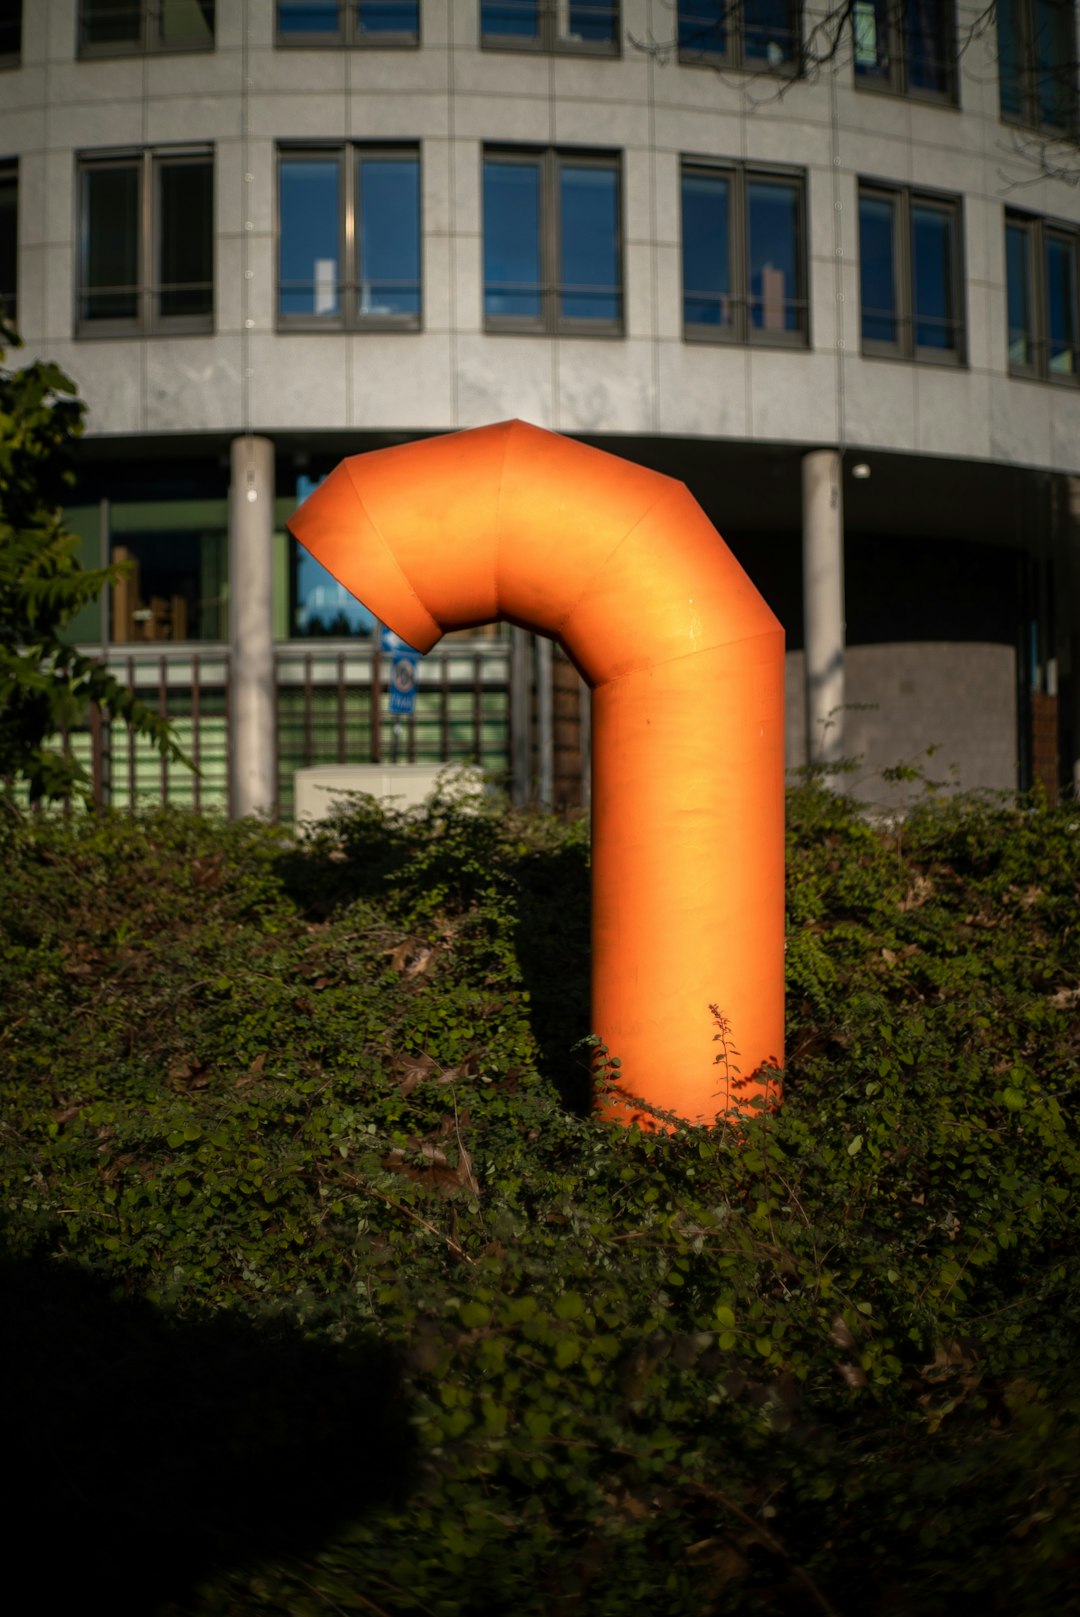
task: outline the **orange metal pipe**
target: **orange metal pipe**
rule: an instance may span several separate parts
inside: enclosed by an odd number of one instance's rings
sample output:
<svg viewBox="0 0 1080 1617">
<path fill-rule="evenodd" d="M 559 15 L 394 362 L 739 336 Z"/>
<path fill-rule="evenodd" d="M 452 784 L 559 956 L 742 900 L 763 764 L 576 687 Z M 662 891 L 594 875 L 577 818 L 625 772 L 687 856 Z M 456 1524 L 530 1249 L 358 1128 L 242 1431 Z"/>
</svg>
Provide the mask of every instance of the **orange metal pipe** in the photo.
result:
<svg viewBox="0 0 1080 1617">
<path fill-rule="evenodd" d="M 517 420 L 348 458 L 304 503 L 288 523 L 293 535 L 381 620 L 423 653 L 447 631 L 504 619 L 559 640 L 593 691 L 592 1024 L 612 1056 L 620 1057 L 625 1091 L 686 1120 L 707 1122 L 765 1086 L 758 1069 L 781 1066 L 783 1035 L 783 630 L 683 483 Z M 713 1002 L 730 1022 L 731 1061 L 749 1087 L 732 1094 L 717 1058 Z M 613 1115 L 631 1115 L 615 1101 L 606 1106 Z"/>
</svg>

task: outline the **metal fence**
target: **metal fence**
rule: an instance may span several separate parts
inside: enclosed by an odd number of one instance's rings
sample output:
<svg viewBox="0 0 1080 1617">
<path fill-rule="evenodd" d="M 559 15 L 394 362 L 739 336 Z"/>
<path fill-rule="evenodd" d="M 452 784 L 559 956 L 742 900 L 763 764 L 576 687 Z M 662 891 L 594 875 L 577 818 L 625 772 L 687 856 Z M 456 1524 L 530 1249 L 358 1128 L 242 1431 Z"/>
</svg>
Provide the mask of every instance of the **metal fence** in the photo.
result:
<svg viewBox="0 0 1080 1617">
<path fill-rule="evenodd" d="M 294 770 L 304 766 L 333 763 L 474 763 L 508 783 L 511 754 L 510 644 L 492 641 L 446 641 L 420 662 L 414 712 L 397 720 L 387 711 L 390 661 L 375 645 L 286 643 L 275 650 L 277 816 L 292 818 Z M 195 765 L 193 770 L 161 758 L 151 743 L 134 734 L 128 724 L 91 707 L 84 725 L 66 735 L 67 746 L 89 771 L 95 803 L 126 809 L 155 802 L 230 813 L 230 758 L 233 729 L 229 649 L 213 644 L 119 651 L 107 657 L 108 667 L 127 688 L 171 722 L 178 743 Z"/>
</svg>

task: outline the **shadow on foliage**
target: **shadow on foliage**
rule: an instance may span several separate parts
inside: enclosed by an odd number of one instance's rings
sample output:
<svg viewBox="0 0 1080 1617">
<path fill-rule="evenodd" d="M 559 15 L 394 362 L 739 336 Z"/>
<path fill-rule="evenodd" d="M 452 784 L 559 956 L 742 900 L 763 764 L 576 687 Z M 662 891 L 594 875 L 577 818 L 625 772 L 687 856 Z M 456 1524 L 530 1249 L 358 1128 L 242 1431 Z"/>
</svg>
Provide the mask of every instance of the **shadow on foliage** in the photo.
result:
<svg viewBox="0 0 1080 1617">
<path fill-rule="evenodd" d="M 322 922 L 358 900 L 385 901 L 389 886 L 408 864 L 413 843 L 405 827 L 392 816 L 383 816 L 372 800 L 358 797 L 356 806 L 331 820 L 279 855 L 274 864 L 285 892 L 309 919 Z"/>
<path fill-rule="evenodd" d="M 512 916 L 513 949 L 530 1001 L 530 1025 L 539 1050 L 539 1066 L 569 1110 L 585 1115 L 591 1107 L 591 1081 L 588 1058 L 574 1047 L 590 1032 L 590 897 L 588 849 L 582 841 L 512 852 L 504 845 L 502 824 L 489 816 L 454 811 L 434 822 L 382 813 L 372 800 L 359 797 L 301 845 L 282 854 L 276 865 L 288 895 L 310 918 L 323 921 L 357 899 L 388 905 L 406 926 L 434 889 L 445 893 L 450 906 L 463 913 L 497 879 L 503 881 L 507 913 Z"/>
<path fill-rule="evenodd" d="M 593 1104 L 589 1056 L 576 1047 L 590 1032 L 590 889 L 587 848 L 580 844 L 523 857 L 515 872 L 519 886 L 518 911 L 514 936 L 516 954 L 530 998 L 530 1024 L 540 1052 L 539 1068 L 555 1086 L 565 1108 L 584 1116 Z"/>
<path fill-rule="evenodd" d="M 413 1464 L 405 1408 L 389 1351 L 375 1342 L 338 1347 L 305 1339 L 297 1325 L 278 1318 L 264 1324 L 224 1313 L 193 1322 L 172 1318 L 142 1300 L 118 1300 L 85 1271 L 43 1259 L 0 1263 L 0 1372 L 3 1389 L 0 1442 L 10 1486 L 3 1588 L 23 1596 L 19 1609 L 66 1613 L 100 1601 L 111 1617 L 146 1617 L 168 1601 L 179 1600 L 214 1567 L 316 1548 L 339 1523 L 406 1493 Z"/>
</svg>

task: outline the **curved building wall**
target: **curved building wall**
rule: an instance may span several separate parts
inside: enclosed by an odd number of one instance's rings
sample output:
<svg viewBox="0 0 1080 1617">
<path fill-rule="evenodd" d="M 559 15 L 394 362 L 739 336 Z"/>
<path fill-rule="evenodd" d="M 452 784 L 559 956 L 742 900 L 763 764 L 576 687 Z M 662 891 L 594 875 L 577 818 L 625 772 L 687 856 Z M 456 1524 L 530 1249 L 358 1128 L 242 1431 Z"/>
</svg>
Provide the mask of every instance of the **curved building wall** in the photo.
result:
<svg viewBox="0 0 1080 1617">
<path fill-rule="evenodd" d="M 1027 694 L 1069 688 L 1076 709 L 1080 580 L 1073 479 L 1080 474 L 1080 387 L 1071 360 L 1010 375 L 1005 215 L 1016 210 L 1041 230 L 1080 231 L 1080 148 L 1070 140 L 1047 143 L 1001 118 L 996 36 L 977 0 L 958 0 L 955 105 L 857 83 L 849 31 L 834 59 L 796 80 L 678 60 L 673 0 L 621 0 L 616 53 L 483 48 L 479 0 L 421 0 L 417 47 L 316 49 L 276 38 L 275 0 L 217 0 L 214 49 L 79 56 L 79 0 L 25 3 L 19 64 L 0 68 L 0 161 L 18 165 L 18 323 L 29 353 L 58 360 L 76 379 L 90 407 L 89 438 L 101 486 L 135 454 L 147 468 L 181 444 L 218 466 L 220 487 L 197 492 L 225 499 L 229 441 L 260 434 L 278 447 L 278 504 L 342 453 L 418 433 L 467 427 L 513 416 L 618 449 L 685 478 L 784 618 L 793 647 L 790 690 L 803 691 L 801 650 L 810 597 L 800 593 L 800 455 L 819 446 L 836 452 L 852 577 L 891 546 L 893 575 L 907 536 L 963 543 L 976 573 L 986 545 L 1009 553 L 985 636 L 969 626 L 956 644 L 996 646 L 993 676 L 965 679 L 963 654 L 950 658 L 948 612 L 936 611 L 932 630 L 912 626 L 934 584 L 921 561 L 894 629 L 865 636 L 875 657 L 851 660 L 848 701 L 872 689 L 882 721 L 853 721 L 876 760 L 894 762 L 896 737 L 933 741 L 943 685 L 956 692 L 949 725 L 968 782 L 1013 785 L 1018 747 L 1023 778 Z M 421 312 L 417 329 L 313 329 L 281 319 L 278 161 L 332 147 L 351 165 L 377 148 L 417 155 L 421 206 Z M 619 329 L 494 331 L 485 315 L 484 153 L 601 154 L 618 176 Z M 140 232 L 152 252 L 154 166 L 196 149 L 213 172 L 212 315 L 198 331 L 172 320 L 151 334 L 80 328 L 81 173 L 118 156 L 143 164 Z M 756 179 L 793 180 L 801 215 L 805 340 L 756 330 L 753 340 L 718 341 L 684 323 L 682 174 L 692 166 L 745 189 Z M 896 247 L 898 282 L 904 283 L 913 199 L 947 214 L 957 269 L 957 355 L 869 353 L 860 293 L 860 197 L 886 198 L 906 234 Z M 843 654 L 842 518 L 832 538 L 834 635 Z M 908 351 L 912 289 L 898 284 L 899 353 Z M 286 564 L 276 551 L 276 634 L 291 632 L 280 596 Z M 790 762 L 801 761 L 814 723 L 791 725 Z M 801 18 L 803 39 L 816 38 L 825 13 L 808 5 Z M 849 468 L 869 456 L 874 480 L 855 486 Z M 1015 586 L 1015 626 L 1001 630 Z M 848 623 L 863 610 L 848 594 Z"/>
<path fill-rule="evenodd" d="M 960 56 L 958 107 L 856 88 L 849 52 L 805 82 L 679 63 L 676 53 L 646 54 L 632 42 L 671 39 L 673 8 L 659 0 L 623 0 L 621 56 L 595 57 L 480 49 L 478 0 L 423 5 L 420 48 L 334 50 L 275 46 L 273 0 L 221 1 L 214 51 L 76 60 L 76 0 L 26 7 L 21 68 L 3 73 L 0 154 L 19 158 L 19 319 L 26 342 L 72 368 L 90 400 L 92 433 L 313 429 L 447 429 L 518 415 L 567 433 L 674 434 L 747 441 L 844 444 L 1076 471 L 1080 436 L 1080 391 L 1009 377 L 1006 350 L 1004 206 L 1080 224 L 1080 195 L 1066 179 L 1044 178 L 1014 128 L 1001 122 L 993 29 L 968 41 Z M 420 332 L 307 333 L 277 330 L 275 152 L 282 142 L 418 142 L 422 174 L 423 314 Z M 616 337 L 510 335 L 483 331 L 481 153 L 485 144 L 602 149 L 621 154 L 624 334 Z M 214 333 L 111 341 L 75 338 L 76 153 L 166 148 L 193 140 L 213 146 L 215 198 Z M 680 247 L 680 159 L 687 157 L 793 167 L 806 173 L 809 345 L 801 350 L 684 341 Z M 859 179 L 961 198 L 965 363 L 953 366 L 864 357 L 860 351 L 858 187 Z M 956 26 L 963 42 L 982 8 L 962 3 Z"/>
</svg>

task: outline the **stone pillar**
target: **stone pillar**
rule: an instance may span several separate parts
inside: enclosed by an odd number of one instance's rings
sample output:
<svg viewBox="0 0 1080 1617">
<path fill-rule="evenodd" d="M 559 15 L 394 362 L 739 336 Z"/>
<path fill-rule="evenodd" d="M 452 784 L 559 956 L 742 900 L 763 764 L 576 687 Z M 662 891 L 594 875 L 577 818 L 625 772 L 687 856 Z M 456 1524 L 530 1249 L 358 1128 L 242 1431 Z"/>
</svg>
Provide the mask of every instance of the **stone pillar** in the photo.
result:
<svg viewBox="0 0 1080 1617">
<path fill-rule="evenodd" d="M 843 756 L 845 618 L 844 610 L 843 512 L 840 453 L 834 449 L 809 452 L 802 459 L 803 589 L 805 639 L 807 763 L 824 764 L 835 762 Z"/>
<path fill-rule="evenodd" d="M 273 814 L 277 798 L 277 753 L 272 594 L 274 513 L 274 445 L 264 437 L 243 436 L 232 440 L 229 536 L 229 624 L 231 719 L 230 769 L 232 814 L 236 817 L 257 813 Z"/>
</svg>

